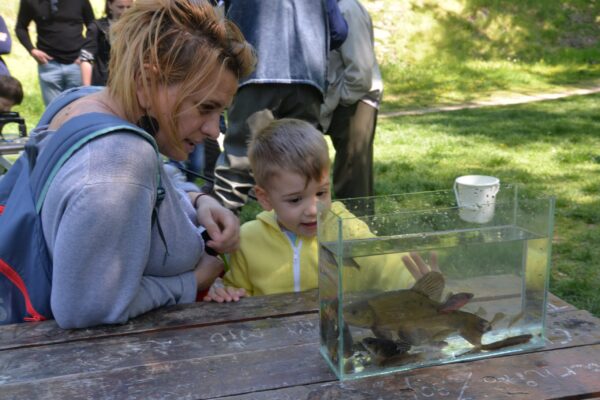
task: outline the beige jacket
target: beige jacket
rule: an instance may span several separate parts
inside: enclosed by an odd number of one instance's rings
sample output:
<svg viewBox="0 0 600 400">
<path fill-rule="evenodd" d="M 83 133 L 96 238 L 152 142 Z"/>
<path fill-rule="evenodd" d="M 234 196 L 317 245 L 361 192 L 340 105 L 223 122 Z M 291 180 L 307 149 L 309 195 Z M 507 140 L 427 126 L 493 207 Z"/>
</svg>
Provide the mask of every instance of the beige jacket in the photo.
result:
<svg viewBox="0 0 600 400">
<path fill-rule="evenodd" d="M 325 132 L 328 128 L 334 111 L 338 105 L 349 106 L 359 101 L 365 102 L 377 109 L 383 93 L 383 83 L 374 50 L 374 38 L 371 18 L 366 9 L 356 0 L 339 0 L 338 5 L 348 24 L 348 37 L 339 49 L 330 52 L 328 64 L 328 86 L 324 102 L 321 108 L 321 124 Z"/>
</svg>

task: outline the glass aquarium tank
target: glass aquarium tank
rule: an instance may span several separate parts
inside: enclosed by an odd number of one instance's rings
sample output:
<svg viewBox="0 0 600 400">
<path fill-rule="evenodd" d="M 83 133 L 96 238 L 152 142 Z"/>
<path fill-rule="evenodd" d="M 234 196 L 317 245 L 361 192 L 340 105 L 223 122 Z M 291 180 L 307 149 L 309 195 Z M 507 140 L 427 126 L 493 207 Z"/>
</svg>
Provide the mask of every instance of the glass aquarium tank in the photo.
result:
<svg viewBox="0 0 600 400">
<path fill-rule="evenodd" d="M 453 190 L 437 191 L 335 201 L 330 208 L 319 210 L 319 281 L 320 351 L 339 379 L 344 380 L 529 350 L 543 347 L 553 224 L 554 198 L 529 192 L 524 187 L 502 184 L 495 196 L 495 202 L 485 205 L 486 219 L 466 218 L 463 210 L 459 207 Z"/>
</svg>

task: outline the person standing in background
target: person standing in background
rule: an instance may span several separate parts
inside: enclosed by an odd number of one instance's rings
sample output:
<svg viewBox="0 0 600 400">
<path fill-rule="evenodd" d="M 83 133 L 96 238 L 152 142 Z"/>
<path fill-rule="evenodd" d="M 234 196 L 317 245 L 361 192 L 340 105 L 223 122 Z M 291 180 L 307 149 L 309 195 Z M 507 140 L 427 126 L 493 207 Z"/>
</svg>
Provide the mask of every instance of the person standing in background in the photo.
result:
<svg viewBox="0 0 600 400">
<path fill-rule="evenodd" d="M 12 40 L 9 32 L 5 22 L 2 16 L 0 16 L 0 75 L 10 75 L 7 67 L 4 61 L 1 56 L 9 54 L 11 50 L 12 44 Z"/>
<path fill-rule="evenodd" d="M 93 85 L 98 86 L 105 86 L 108 78 L 108 68 L 110 53 L 110 46 L 109 31 L 111 24 L 119 19 L 124 12 L 132 6 L 134 0 L 106 0 L 105 7 L 105 17 L 93 21 L 87 28 L 85 42 L 81 50 L 81 66 L 82 84 L 85 86 Z"/>
<path fill-rule="evenodd" d="M 347 25 L 340 12 L 335 0 L 281 0 L 275 1 L 253 0 L 225 0 L 225 15 L 239 26 L 246 39 L 254 46 L 258 57 L 257 67 L 254 73 L 240 83 L 240 87 L 227 114 L 227 133 L 224 140 L 224 151 L 219 158 L 215 171 L 214 194 L 221 203 L 232 210 L 237 210 L 245 204 L 249 192 L 254 186 L 247 155 L 247 144 L 251 134 L 246 119 L 258 110 L 269 109 L 277 119 L 287 117 L 307 121 L 315 127 L 319 126 L 320 107 L 326 87 L 327 56 L 330 49 L 339 47 L 347 35 Z"/>
<path fill-rule="evenodd" d="M 379 104 L 383 94 L 383 85 L 374 50 L 374 38 L 372 22 L 367 10 L 356 0 L 339 0 L 338 5 L 349 27 L 348 37 L 340 48 L 330 53 L 328 73 L 329 86 L 321 110 L 321 124 L 324 130 L 331 138 L 336 152 L 333 169 L 333 190 L 336 198 L 364 197 L 373 195 L 373 145 Z"/>
<path fill-rule="evenodd" d="M 39 81 L 44 103 L 46 107 L 58 94 L 67 89 L 82 85 L 81 73 L 79 65 L 79 55 L 84 42 L 83 28 L 91 23 L 94 19 L 93 11 L 89 0 L 21 0 L 20 3 L 15 31 L 18 39 L 38 64 Z M 37 33 L 37 43 L 35 47 L 32 43 L 28 29 L 32 20 L 35 24 Z"/>
</svg>

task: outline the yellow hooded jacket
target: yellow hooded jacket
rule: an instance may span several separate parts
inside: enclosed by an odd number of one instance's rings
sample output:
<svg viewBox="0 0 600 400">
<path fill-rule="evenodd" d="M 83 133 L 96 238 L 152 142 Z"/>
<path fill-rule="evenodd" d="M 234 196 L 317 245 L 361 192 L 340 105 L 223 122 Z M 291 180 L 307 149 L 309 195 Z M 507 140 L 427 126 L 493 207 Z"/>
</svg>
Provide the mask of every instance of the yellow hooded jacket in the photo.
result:
<svg viewBox="0 0 600 400">
<path fill-rule="evenodd" d="M 240 248 L 231 255 L 229 271 L 225 274 L 224 281 L 226 285 L 245 289 L 250 296 L 290 292 L 295 292 L 318 288 L 318 237 L 298 236 L 294 244 L 278 225 L 275 213 L 264 211 L 257 215 L 256 219 L 242 225 L 240 235 Z M 371 288 L 376 284 L 380 289 L 403 288 L 410 287 L 414 280 L 401 261 L 402 254 L 388 254 L 390 255 L 362 257 L 359 263 L 360 270 L 353 268 L 344 268 L 345 291 L 357 286 Z M 363 238 L 376 236 L 369 232 L 368 226 L 358 219 L 351 219 L 349 224 L 343 227 L 349 231 L 343 236 Z M 336 220 L 328 213 L 319 229 L 336 229 Z M 331 207 L 337 214 L 344 213 L 351 215 L 340 202 L 334 202 Z"/>
</svg>

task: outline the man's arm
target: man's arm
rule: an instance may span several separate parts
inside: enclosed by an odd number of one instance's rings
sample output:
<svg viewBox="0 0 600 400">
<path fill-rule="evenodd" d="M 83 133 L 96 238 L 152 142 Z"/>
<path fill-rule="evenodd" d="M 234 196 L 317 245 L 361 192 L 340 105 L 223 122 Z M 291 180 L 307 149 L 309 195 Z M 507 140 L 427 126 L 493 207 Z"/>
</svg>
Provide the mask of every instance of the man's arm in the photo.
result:
<svg viewBox="0 0 600 400">
<path fill-rule="evenodd" d="M 84 0 L 83 8 L 82 13 L 84 24 L 87 27 L 95 18 L 93 10 L 89 0 Z"/>
<path fill-rule="evenodd" d="M 80 66 L 82 78 L 82 85 L 87 86 L 91 85 L 92 79 L 92 73 L 93 65 L 98 49 L 97 45 L 98 41 L 99 29 L 96 23 L 92 22 L 87 27 L 85 40 L 80 53 L 80 57 L 81 62 Z"/>
<path fill-rule="evenodd" d="M 17 37 L 19 41 L 25 48 L 30 54 L 34 47 L 31 41 L 29 34 L 28 27 L 33 19 L 33 13 L 25 0 L 21 0 L 19 8 L 16 26 L 15 31 Z"/>
</svg>

